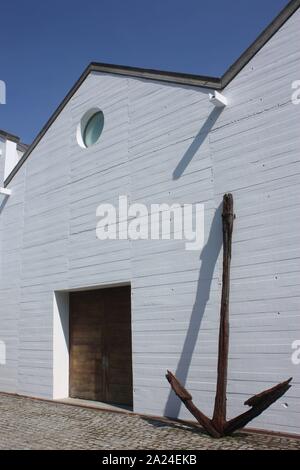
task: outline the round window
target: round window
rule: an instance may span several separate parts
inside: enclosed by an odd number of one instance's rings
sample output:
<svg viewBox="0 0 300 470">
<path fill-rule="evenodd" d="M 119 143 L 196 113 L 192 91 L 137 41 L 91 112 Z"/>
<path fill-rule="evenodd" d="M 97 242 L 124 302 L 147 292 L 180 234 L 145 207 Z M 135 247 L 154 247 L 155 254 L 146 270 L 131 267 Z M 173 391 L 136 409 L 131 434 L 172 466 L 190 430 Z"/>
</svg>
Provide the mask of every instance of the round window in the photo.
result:
<svg viewBox="0 0 300 470">
<path fill-rule="evenodd" d="M 104 125 L 104 116 L 102 111 L 97 111 L 99 112 L 94 113 L 88 120 L 84 128 L 83 133 L 83 142 L 86 147 L 90 147 L 91 146 L 97 142 L 102 132 Z"/>
<path fill-rule="evenodd" d="M 77 137 L 77 141 L 80 147 L 85 148 L 89 147 L 95 144 L 98 140 L 103 130 L 104 124 L 104 115 L 102 111 L 97 108 L 93 108 L 85 113 L 77 127 L 77 131 L 76 135 Z"/>
</svg>

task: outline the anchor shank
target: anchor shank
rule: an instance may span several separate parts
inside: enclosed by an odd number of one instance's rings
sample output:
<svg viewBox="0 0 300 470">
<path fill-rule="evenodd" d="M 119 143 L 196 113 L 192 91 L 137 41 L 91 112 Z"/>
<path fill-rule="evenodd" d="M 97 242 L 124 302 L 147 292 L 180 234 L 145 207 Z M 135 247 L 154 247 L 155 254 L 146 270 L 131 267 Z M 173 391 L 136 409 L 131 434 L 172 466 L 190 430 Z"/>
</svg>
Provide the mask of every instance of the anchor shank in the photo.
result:
<svg viewBox="0 0 300 470">
<path fill-rule="evenodd" d="M 223 200 L 222 226 L 223 228 L 223 262 L 222 291 L 220 317 L 218 360 L 217 377 L 217 383 L 213 418 L 212 422 L 217 430 L 222 433 L 226 422 L 226 398 L 227 378 L 228 362 L 229 340 L 229 305 L 230 283 L 230 274 L 232 238 L 234 216 L 233 209 L 233 198 L 231 194 L 225 194 Z"/>
</svg>

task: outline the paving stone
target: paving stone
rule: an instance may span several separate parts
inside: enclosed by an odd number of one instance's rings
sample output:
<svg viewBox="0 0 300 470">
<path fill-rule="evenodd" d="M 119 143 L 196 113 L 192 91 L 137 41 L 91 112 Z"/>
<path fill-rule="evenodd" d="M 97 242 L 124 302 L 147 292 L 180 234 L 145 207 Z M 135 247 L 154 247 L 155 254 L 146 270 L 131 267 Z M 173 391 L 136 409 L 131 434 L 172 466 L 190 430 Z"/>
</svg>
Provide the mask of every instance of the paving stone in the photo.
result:
<svg viewBox="0 0 300 470">
<path fill-rule="evenodd" d="M 266 450 L 289 449 L 300 450 L 300 439 L 248 433 L 238 433 L 234 436 L 218 440 L 211 438 L 196 428 L 192 426 L 171 422 L 163 422 L 137 416 L 110 412 L 62 404 L 0 394 L 0 449 L 82 449 L 127 450 L 136 449 L 159 450 L 199 450 L 203 449 L 246 450 Z"/>
</svg>

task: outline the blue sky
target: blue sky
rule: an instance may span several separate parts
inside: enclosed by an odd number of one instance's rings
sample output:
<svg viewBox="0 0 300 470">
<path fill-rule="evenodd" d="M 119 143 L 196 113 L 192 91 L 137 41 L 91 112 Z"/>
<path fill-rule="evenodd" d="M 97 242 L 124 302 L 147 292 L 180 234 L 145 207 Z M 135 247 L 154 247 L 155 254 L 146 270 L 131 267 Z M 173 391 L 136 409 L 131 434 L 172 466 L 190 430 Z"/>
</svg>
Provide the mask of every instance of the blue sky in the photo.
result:
<svg viewBox="0 0 300 470">
<path fill-rule="evenodd" d="M 23 142 L 30 143 L 62 100 L 89 62 L 94 61 L 214 76 L 220 76 L 270 22 L 288 2 L 287 0 L 179 0 L 50 0 L 7 0 L 1 3 L 0 15 L 0 79 L 7 83 L 7 105 L 0 105 L 0 128 L 20 136 Z"/>
</svg>

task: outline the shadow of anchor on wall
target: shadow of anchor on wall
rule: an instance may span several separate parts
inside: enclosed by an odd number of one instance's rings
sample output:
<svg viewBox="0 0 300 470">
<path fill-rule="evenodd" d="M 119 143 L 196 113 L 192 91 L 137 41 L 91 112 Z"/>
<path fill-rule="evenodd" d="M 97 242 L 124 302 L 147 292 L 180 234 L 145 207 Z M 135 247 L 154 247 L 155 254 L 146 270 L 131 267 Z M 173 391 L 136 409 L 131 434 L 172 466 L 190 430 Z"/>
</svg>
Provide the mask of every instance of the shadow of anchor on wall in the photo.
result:
<svg viewBox="0 0 300 470">
<path fill-rule="evenodd" d="M 233 206 L 233 198 L 231 194 L 225 194 L 223 198 L 222 228 L 223 232 L 223 267 L 219 338 L 217 378 L 217 383 L 213 417 L 212 419 L 209 418 L 198 409 L 193 402 L 190 394 L 170 371 L 167 371 L 166 377 L 175 393 L 199 423 L 212 437 L 219 438 L 231 434 L 235 431 L 245 426 L 253 419 L 262 413 L 289 390 L 292 378 L 248 399 L 244 404 L 250 407 L 248 411 L 228 421 L 226 419 L 226 398 L 229 340 L 229 304 L 230 282 L 230 272 L 233 225 L 235 217 Z"/>
</svg>

